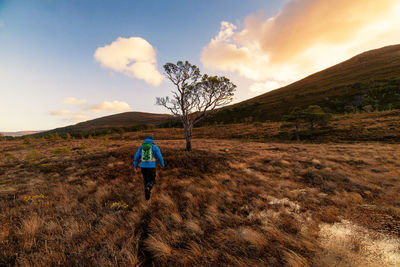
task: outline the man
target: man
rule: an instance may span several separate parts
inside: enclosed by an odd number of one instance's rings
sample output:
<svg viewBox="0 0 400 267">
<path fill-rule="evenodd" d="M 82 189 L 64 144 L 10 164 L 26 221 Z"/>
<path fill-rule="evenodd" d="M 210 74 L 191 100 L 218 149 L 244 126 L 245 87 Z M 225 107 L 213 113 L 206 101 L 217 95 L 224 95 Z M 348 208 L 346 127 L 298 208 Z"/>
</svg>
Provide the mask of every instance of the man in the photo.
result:
<svg viewBox="0 0 400 267">
<path fill-rule="evenodd" d="M 150 200 L 150 193 L 152 188 L 155 183 L 156 171 L 156 159 L 160 163 L 161 167 L 164 167 L 164 162 L 159 148 L 155 144 L 152 136 L 149 136 L 139 148 L 135 155 L 134 160 L 134 164 L 135 172 L 138 173 L 139 171 L 139 161 L 141 161 L 140 166 L 143 176 L 144 180 L 145 196 L 146 200 Z"/>
</svg>

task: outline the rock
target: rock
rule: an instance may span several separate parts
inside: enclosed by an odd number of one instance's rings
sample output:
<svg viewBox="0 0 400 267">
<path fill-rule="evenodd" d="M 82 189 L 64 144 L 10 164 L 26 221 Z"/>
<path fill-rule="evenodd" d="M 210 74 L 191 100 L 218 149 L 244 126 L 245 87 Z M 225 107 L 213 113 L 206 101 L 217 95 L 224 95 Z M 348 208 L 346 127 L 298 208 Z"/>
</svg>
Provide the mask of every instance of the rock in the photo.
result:
<svg viewBox="0 0 400 267">
<path fill-rule="evenodd" d="M 290 162 L 285 160 L 281 160 L 280 163 L 283 165 L 288 166 L 292 164 Z"/>
<path fill-rule="evenodd" d="M 321 162 L 319 160 L 315 159 L 313 159 L 312 162 L 313 165 L 321 165 Z"/>
<path fill-rule="evenodd" d="M 317 169 L 322 169 L 323 167 L 321 163 L 322 162 L 316 159 L 313 159 L 312 162 L 313 166 Z"/>
</svg>

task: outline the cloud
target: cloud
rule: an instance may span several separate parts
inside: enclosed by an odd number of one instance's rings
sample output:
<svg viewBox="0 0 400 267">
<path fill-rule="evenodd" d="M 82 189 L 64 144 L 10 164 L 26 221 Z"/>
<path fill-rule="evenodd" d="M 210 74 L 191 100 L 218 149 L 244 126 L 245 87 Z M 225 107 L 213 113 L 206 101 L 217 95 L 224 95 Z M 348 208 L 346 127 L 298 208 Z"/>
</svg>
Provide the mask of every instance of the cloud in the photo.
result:
<svg viewBox="0 0 400 267">
<path fill-rule="evenodd" d="M 65 119 L 65 120 L 70 122 L 77 123 L 89 120 L 92 118 L 84 113 L 76 113 L 74 114 L 70 117 Z"/>
<path fill-rule="evenodd" d="M 101 103 L 92 105 L 85 104 L 87 100 L 81 99 L 81 100 L 71 97 L 63 100 L 63 104 L 73 105 L 76 106 L 74 111 L 66 109 L 61 110 L 49 111 L 49 114 L 53 116 L 60 116 L 64 118 L 62 120 L 69 122 L 76 123 L 89 120 L 96 116 L 96 114 L 101 113 L 106 114 L 110 112 L 117 111 L 128 111 L 132 109 L 126 102 L 120 101 L 105 101 Z"/>
<path fill-rule="evenodd" d="M 50 111 L 49 114 L 53 116 L 59 116 L 68 115 L 72 113 L 70 110 L 58 110 L 54 111 Z"/>
<path fill-rule="evenodd" d="M 53 116 L 62 116 L 65 118 L 62 120 L 75 123 L 85 121 L 91 119 L 91 117 L 84 111 L 73 112 L 69 110 L 57 110 L 55 111 L 50 111 L 49 114 Z"/>
<path fill-rule="evenodd" d="M 257 82 L 252 84 L 249 88 L 251 92 L 259 93 L 263 93 L 271 91 L 280 87 L 281 87 L 280 83 L 279 83 L 275 81 L 268 81 L 266 82 Z"/>
<path fill-rule="evenodd" d="M 285 85 L 320 70 L 340 62 L 364 51 L 400 42 L 400 4 L 398 0 L 384 0 L 380 1 L 372 0 L 338 0 L 334 1 L 322 0 L 290 0 L 277 14 L 268 18 L 263 13 L 253 14 L 246 18 L 241 29 L 235 25 L 228 22 L 221 22 L 220 32 L 202 49 L 201 60 L 206 68 L 231 72 L 237 72 L 242 76 L 255 82 L 249 89 L 253 91 L 268 90 L 274 84 Z"/>
<path fill-rule="evenodd" d="M 97 113 L 99 112 L 108 111 L 127 111 L 131 110 L 131 107 L 126 102 L 120 101 L 105 101 L 103 102 L 95 105 L 91 105 L 88 109 Z"/>
<path fill-rule="evenodd" d="M 84 99 L 79 99 L 72 97 L 68 97 L 63 100 L 63 104 L 70 105 L 82 105 L 86 103 L 87 101 Z"/>
<path fill-rule="evenodd" d="M 151 44 L 142 38 L 138 37 L 125 38 L 119 37 L 112 43 L 103 47 L 99 47 L 95 52 L 94 57 L 102 66 L 135 78 L 141 79 L 152 85 L 157 86 L 161 84 L 163 77 L 157 69 L 156 51 Z"/>
</svg>

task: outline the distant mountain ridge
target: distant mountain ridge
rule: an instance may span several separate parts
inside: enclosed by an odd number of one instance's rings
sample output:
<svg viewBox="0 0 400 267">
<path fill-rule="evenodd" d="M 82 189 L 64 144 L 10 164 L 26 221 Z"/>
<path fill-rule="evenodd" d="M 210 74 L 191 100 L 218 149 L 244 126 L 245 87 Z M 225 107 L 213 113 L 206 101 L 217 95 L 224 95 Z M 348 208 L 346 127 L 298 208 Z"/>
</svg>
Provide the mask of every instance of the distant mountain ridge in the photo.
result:
<svg viewBox="0 0 400 267">
<path fill-rule="evenodd" d="M 139 125 L 143 125 L 154 126 L 167 122 L 173 116 L 168 114 L 163 114 L 140 112 L 126 112 L 122 113 L 111 115 L 87 121 L 64 127 L 58 128 L 44 132 L 33 134 L 38 136 L 45 135 L 51 133 L 69 133 L 84 132 L 88 132 L 101 129 L 119 128 L 126 127 L 134 127 Z"/>
<path fill-rule="evenodd" d="M 42 132 L 44 131 L 19 131 L 17 132 L 0 132 L 0 135 L 7 136 L 15 137 L 19 137 L 27 135 L 30 135 Z"/>
</svg>

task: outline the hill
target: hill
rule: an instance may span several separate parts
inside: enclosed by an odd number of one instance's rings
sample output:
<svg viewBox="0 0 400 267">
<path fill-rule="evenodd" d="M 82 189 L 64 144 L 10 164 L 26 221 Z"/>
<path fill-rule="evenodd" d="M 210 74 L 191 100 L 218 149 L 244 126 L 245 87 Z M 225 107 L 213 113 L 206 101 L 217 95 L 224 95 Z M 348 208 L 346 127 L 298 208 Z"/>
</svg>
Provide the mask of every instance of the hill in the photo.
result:
<svg viewBox="0 0 400 267">
<path fill-rule="evenodd" d="M 116 114 L 91 120 L 84 122 L 79 123 L 73 126 L 73 129 L 80 130 L 89 130 L 101 128 L 120 127 L 127 126 L 131 126 L 141 124 L 157 125 L 158 124 L 164 122 L 169 119 L 172 115 L 164 114 L 160 114 L 140 112 L 126 112 L 124 113 Z"/>
<path fill-rule="evenodd" d="M 271 120 L 275 121 L 279 120 L 296 106 L 303 107 L 310 105 L 319 105 L 327 111 L 334 113 L 341 113 L 359 110 L 388 110 L 400 108 L 400 45 L 394 45 L 363 53 L 325 70 L 314 74 L 292 84 L 245 101 L 220 109 L 207 122 L 222 122 L 227 123 L 240 122 L 248 120 L 259 121 Z"/>
<path fill-rule="evenodd" d="M 88 132 L 101 129 L 105 129 L 125 127 L 137 127 L 141 125 L 145 125 L 149 126 L 156 125 L 167 122 L 172 116 L 167 114 L 160 114 L 140 112 L 126 112 L 124 113 L 116 114 L 95 119 L 83 122 L 70 126 L 58 128 L 38 134 L 35 136 L 45 135 L 51 133 L 69 133 L 84 132 Z"/>
</svg>

